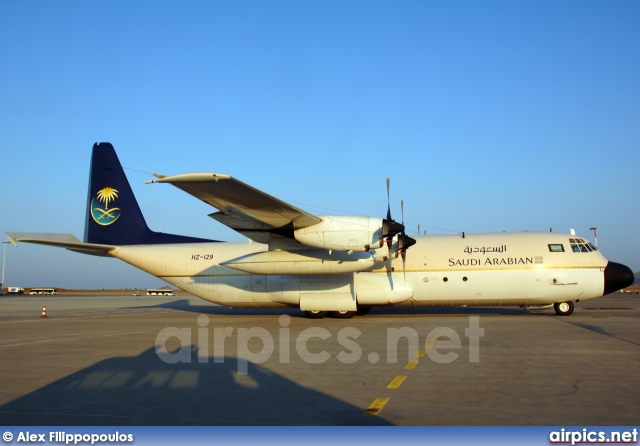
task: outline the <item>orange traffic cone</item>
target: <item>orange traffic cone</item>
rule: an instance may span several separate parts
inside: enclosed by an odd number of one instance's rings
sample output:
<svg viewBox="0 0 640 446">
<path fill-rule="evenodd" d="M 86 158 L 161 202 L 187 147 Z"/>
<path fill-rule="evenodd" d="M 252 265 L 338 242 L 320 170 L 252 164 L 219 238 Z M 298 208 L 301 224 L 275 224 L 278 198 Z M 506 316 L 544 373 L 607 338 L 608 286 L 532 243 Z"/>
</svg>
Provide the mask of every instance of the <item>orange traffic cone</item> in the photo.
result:
<svg viewBox="0 0 640 446">
<path fill-rule="evenodd" d="M 47 317 L 46 312 L 46 306 L 43 306 L 42 313 L 41 317 L 44 318 L 46 318 Z"/>
</svg>

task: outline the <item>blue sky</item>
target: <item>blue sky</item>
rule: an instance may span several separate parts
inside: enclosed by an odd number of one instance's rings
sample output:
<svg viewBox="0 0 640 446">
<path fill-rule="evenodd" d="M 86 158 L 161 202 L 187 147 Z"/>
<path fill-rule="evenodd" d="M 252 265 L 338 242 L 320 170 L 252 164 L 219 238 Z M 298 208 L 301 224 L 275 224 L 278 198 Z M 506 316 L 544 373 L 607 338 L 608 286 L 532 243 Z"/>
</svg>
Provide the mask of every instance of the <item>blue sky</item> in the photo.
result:
<svg viewBox="0 0 640 446">
<path fill-rule="evenodd" d="M 640 3 L 633 1 L 430 2 L 286 1 L 7 1 L 0 1 L 0 145 L 2 156 L 0 231 L 70 232 L 82 238 L 91 146 L 97 141 L 109 141 L 115 146 L 151 229 L 236 242 L 244 238 L 207 217 L 213 209 L 169 185 L 144 185 L 150 171 L 168 174 L 207 170 L 226 173 L 311 212 L 384 216 L 386 209 L 385 177 L 392 178 L 392 213 L 399 220 L 399 199 L 404 199 L 408 232 L 416 233 L 418 224 L 431 235 L 454 232 L 549 231 L 568 232 L 571 227 L 585 238 L 594 239 L 589 227 L 598 226 L 598 241 L 603 254 L 640 272 L 638 190 L 640 143 Z M 6 285 L 110 288 L 155 286 L 164 283 L 114 259 L 95 258 L 52 248 L 24 245 L 7 248 Z"/>
</svg>

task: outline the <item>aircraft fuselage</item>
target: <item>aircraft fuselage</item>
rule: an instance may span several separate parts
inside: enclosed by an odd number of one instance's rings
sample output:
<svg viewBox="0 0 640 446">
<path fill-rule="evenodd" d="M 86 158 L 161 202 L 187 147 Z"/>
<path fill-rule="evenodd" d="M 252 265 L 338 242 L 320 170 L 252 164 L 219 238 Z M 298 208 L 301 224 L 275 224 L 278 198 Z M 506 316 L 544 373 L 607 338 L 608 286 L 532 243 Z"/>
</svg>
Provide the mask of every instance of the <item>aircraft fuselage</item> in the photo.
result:
<svg viewBox="0 0 640 446">
<path fill-rule="evenodd" d="M 421 236 L 408 253 L 404 267 L 401 256 L 395 257 L 392 248 L 390 260 L 384 260 L 389 253 L 386 246 L 364 253 L 326 253 L 323 258 L 309 256 L 307 251 L 268 251 L 267 245 L 251 243 L 194 243 L 162 245 L 129 245 L 116 248 L 110 254 L 208 301 L 232 307 L 294 307 L 339 310 L 354 310 L 358 307 L 390 305 L 433 306 L 468 305 L 539 305 L 596 298 L 605 294 L 605 270 L 609 262 L 600 252 L 586 248 L 587 242 L 575 236 L 557 233 L 532 233 L 525 232 L 467 235 Z M 297 255 L 287 263 L 286 255 Z M 258 269 L 262 274 L 242 271 Z M 341 267 L 347 272 L 339 273 Z"/>
</svg>

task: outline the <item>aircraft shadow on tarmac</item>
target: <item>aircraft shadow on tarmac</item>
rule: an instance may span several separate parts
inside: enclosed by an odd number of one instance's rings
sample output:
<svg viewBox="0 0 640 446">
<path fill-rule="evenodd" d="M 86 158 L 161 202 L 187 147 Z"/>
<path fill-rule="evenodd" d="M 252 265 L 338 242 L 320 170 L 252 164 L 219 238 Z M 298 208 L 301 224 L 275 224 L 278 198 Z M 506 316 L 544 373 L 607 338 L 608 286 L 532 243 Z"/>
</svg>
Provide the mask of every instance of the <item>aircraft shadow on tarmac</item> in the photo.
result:
<svg viewBox="0 0 640 446">
<path fill-rule="evenodd" d="M 373 307 L 366 317 L 377 315 L 423 315 L 427 316 L 444 315 L 467 315 L 554 315 L 553 310 L 531 312 L 517 307 L 446 307 L 389 307 L 382 309 Z M 154 308 L 160 308 L 201 314 L 224 315 L 274 315 L 287 314 L 292 317 L 306 318 L 305 314 L 298 309 L 292 308 L 233 308 L 213 304 L 193 305 L 189 299 L 179 299 L 173 301 L 163 302 L 159 304 L 142 305 L 127 307 L 131 309 Z"/>
<path fill-rule="evenodd" d="M 364 409 L 297 384 L 253 363 L 248 362 L 248 374 L 238 374 L 238 358 L 225 357 L 223 363 L 214 363 L 214 358 L 208 358 L 209 363 L 198 363 L 197 352 L 192 351 L 192 362 L 171 364 L 163 362 L 152 348 L 135 357 L 118 357 L 104 360 L 6 404 L 0 407 L 0 424 L 7 425 L 391 425 L 381 417 L 363 415 Z"/>
</svg>

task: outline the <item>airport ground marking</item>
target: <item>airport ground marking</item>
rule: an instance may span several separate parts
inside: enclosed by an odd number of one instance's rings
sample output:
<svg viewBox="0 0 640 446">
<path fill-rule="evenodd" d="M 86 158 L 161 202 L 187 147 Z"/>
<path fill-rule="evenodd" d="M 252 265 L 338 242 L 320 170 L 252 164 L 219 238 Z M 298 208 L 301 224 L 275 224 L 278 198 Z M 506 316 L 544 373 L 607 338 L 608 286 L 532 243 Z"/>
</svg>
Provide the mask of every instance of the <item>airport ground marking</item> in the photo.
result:
<svg viewBox="0 0 640 446">
<path fill-rule="evenodd" d="M 404 381 L 407 377 L 406 375 L 398 375 L 391 381 L 387 387 L 389 389 L 395 389 L 399 387 Z"/>
<path fill-rule="evenodd" d="M 390 399 L 390 396 L 385 398 L 376 398 L 372 404 L 367 408 L 363 414 L 363 416 L 377 416 Z M 431 343 L 426 343 L 423 350 L 419 351 L 415 356 L 416 358 L 420 358 L 424 357 L 428 349 L 433 347 L 434 343 L 444 334 L 439 333 L 431 338 Z M 400 387 L 407 377 L 406 375 L 398 375 L 388 384 L 387 389 L 395 389 Z M 419 361 L 409 361 L 403 368 L 407 370 L 412 370 L 417 366 Z"/>
<path fill-rule="evenodd" d="M 371 405 L 367 408 L 363 414 L 363 416 L 377 416 L 384 406 L 386 405 L 390 398 L 386 397 L 387 398 L 376 398 Z"/>
</svg>

